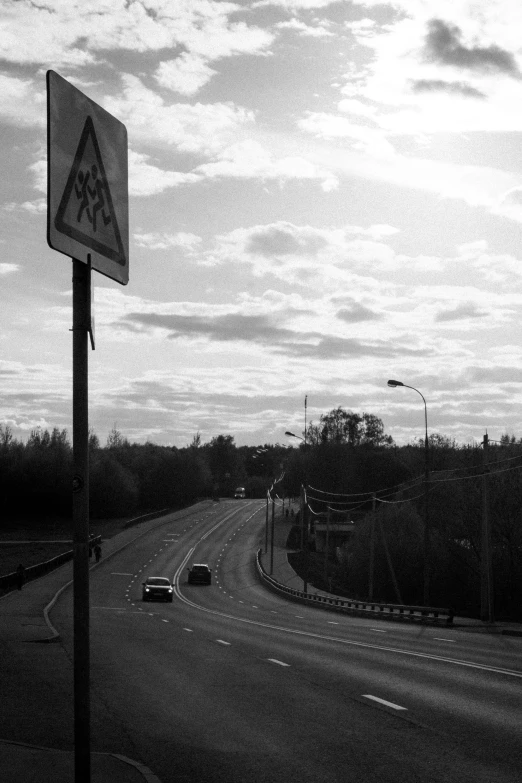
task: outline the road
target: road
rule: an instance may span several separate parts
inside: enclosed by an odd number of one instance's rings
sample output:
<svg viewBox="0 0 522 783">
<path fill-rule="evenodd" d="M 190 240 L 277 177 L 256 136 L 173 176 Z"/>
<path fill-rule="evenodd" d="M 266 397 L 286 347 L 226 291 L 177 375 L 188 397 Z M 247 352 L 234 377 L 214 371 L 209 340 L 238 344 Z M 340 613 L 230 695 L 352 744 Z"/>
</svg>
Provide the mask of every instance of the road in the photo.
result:
<svg viewBox="0 0 522 783">
<path fill-rule="evenodd" d="M 212 783 L 364 782 L 381 783 L 424 781 L 472 783 L 518 783 L 522 766 L 522 640 L 426 626 L 419 627 L 344 616 L 287 601 L 261 587 L 254 570 L 253 553 L 263 540 L 264 505 L 258 501 L 226 501 L 201 507 L 181 520 L 175 515 L 91 572 L 92 750 L 120 752 L 145 763 L 166 783 L 197 780 Z M 173 604 L 141 602 L 141 583 L 147 575 L 166 575 L 177 582 Z M 70 591 L 65 591 L 53 610 L 52 621 L 60 631 L 66 652 L 71 656 L 72 603 Z M 192 562 L 208 562 L 213 569 L 213 585 L 186 585 L 186 567 Z"/>
</svg>

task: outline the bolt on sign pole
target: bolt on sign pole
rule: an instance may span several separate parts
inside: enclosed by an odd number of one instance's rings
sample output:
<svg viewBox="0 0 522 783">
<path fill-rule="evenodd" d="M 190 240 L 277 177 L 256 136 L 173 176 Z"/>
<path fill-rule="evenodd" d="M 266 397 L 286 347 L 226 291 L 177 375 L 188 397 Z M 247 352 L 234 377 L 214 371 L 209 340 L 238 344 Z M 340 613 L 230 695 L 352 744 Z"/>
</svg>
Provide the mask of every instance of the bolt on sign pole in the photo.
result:
<svg viewBox="0 0 522 783">
<path fill-rule="evenodd" d="M 88 334 L 94 350 L 94 333 L 91 309 L 91 269 L 95 270 L 125 286 L 129 278 L 127 132 L 123 124 L 54 71 L 46 73 L 47 93 L 47 153 L 48 167 L 47 242 L 51 248 L 68 256 L 73 262 L 73 458 L 73 615 L 75 783 L 91 783 L 90 747 L 90 634 L 89 611 L 89 473 L 88 450 Z"/>
</svg>

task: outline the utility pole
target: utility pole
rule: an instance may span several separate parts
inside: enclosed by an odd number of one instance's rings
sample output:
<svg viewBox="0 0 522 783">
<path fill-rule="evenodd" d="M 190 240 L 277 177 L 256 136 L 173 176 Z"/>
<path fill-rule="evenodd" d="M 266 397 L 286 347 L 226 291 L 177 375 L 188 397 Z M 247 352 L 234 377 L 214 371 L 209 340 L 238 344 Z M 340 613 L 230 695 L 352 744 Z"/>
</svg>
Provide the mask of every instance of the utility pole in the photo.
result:
<svg viewBox="0 0 522 783">
<path fill-rule="evenodd" d="M 492 557 L 491 536 L 491 528 L 489 516 L 489 455 L 488 451 L 489 445 L 489 440 L 487 432 L 483 440 L 483 466 L 482 489 L 482 515 L 481 538 L 481 619 L 486 622 L 494 623 L 493 589 Z"/>
<path fill-rule="evenodd" d="M 328 567 L 329 545 L 329 541 L 330 519 L 331 511 L 330 507 L 327 507 L 326 528 L 325 556 L 324 561 L 324 580 L 326 585 L 328 582 Z"/>
<path fill-rule="evenodd" d="M 309 560 L 308 555 L 308 504 L 306 492 L 306 488 L 303 484 L 302 489 L 302 518 L 301 522 L 302 526 L 302 542 L 303 564 L 304 572 L 303 583 L 303 592 L 307 593 Z"/>
<path fill-rule="evenodd" d="M 423 546 L 424 554 L 423 593 L 423 601 L 425 607 L 430 605 L 431 556 L 430 526 L 429 511 L 429 446 L 427 424 L 427 410 L 425 406 L 426 425 L 424 450 L 425 454 L 424 498 L 424 528 L 423 532 L 424 540 Z"/>
<path fill-rule="evenodd" d="M 265 554 L 267 553 L 268 549 L 268 538 L 269 516 L 269 494 L 267 490 L 266 503 L 266 511 L 265 534 Z"/>
<path fill-rule="evenodd" d="M 274 530 L 275 508 L 275 493 L 272 496 L 272 504 L 271 527 L 271 547 L 270 570 L 270 575 L 274 574 L 273 573 L 274 548 Z"/>
<path fill-rule="evenodd" d="M 369 601 L 373 601 L 374 585 L 374 570 L 375 548 L 375 522 L 376 500 L 376 496 L 374 492 L 372 495 L 372 509 L 370 529 L 370 550 L 369 573 Z"/>
</svg>

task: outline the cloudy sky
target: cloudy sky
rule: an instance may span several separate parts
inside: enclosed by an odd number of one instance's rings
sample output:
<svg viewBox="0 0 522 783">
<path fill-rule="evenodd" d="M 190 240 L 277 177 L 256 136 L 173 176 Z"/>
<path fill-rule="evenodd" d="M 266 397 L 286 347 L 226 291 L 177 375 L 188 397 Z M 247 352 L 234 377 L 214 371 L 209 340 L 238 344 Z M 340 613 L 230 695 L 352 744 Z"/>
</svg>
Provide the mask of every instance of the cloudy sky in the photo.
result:
<svg viewBox="0 0 522 783">
<path fill-rule="evenodd" d="M 308 422 L 337 406 L 378 415 L 398 444 L 423 435 L 423 403 L 414 391 L 386 387 L 387 378 L 396 378 L 420 390 L 427 399 L 429 429 L 467 443 L 507 432 L 522 436 L 522 4 L 517 0 L 246 0 L 234 2 L 207 0 L 0 0 L 0 418 L 23 440 L 35 426 L 71 428 L 71 261 L 46 245 L 46 69 L 54 69 L 127 125 L 129 145 L 130 279 L 126 287 L 95 273 L 96 350 L 90 353 L 90 422 L 103 442 L 114 424 L 132 441 L 187 445 L 198 430 L 204 442 L 219 434 L 233 434 L 238 445 L 286 441 L 284 430 L 303 431 L 305 394 L 308 398 Z"/>
</svg>

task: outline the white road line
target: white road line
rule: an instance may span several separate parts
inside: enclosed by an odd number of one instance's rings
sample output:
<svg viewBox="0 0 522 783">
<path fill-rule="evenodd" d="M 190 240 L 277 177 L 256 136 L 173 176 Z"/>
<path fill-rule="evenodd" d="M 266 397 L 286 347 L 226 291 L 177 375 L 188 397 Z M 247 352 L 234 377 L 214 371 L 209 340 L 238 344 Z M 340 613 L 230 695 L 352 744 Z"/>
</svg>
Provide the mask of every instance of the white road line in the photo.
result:
<svg viewBox="0 0 522 783">
<path fill-rule="evenodd" d="M 340 623 L 333 621 L 328 621 L 328 624 L 338 625 Z"/>
<path fill-rule="evenodd" d="M 456 640 L 443 638 L 435 637 L 434 636 L 434 640 L 437 640 L 449 642 L 456 642 L 454 641 Z"/>
<path fill-rule="evenodd" d="M 192 633 L 193 631 L 193 629 L 187 628 L 183 628 L 184 631 Z"/>
<path fill-rule="evenodd" d="M 372 695 L 363 695 L 363 697 L 377 702 L 385 706 L 387 706 L 396 710 L 403 710 L 407 711 L 407 708 L 401 706 Z"/>
<path fill-rule="evenodd" d="M 281 666 L 285 667 L 289 667 L 291 665 L 277 659 L 271 658 L 267 659 L 267 660 Z"/>
<path fill-rule="evenodd" d="M 224 645 L 229 646 L 232 644 L 228 642 L 221 639 L 216 639 L 216 642 L 221 644 Z"/>
<path fill-rule="evenodd" d="M 163 622 L 168 623 L 169 621 L 165 619 L 162 619 Z"/>
<path fill-rule="evenodd" d="M 372 630 L 372 631 L 382 633 L 386 633 L 386 631 L 381 629 L 371 628 L 369 629 Z"/>
</svg>

